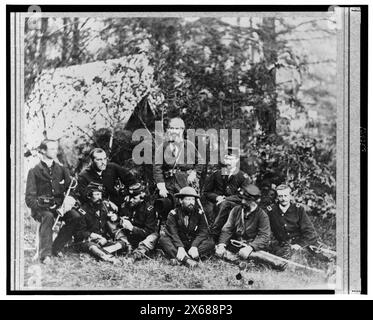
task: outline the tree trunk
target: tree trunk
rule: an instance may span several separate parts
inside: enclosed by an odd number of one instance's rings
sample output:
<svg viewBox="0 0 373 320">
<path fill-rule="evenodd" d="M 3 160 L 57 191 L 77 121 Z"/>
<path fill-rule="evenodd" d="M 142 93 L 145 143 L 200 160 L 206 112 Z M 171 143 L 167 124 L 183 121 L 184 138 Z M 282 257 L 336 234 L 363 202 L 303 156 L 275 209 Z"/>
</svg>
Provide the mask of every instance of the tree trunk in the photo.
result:
<svg viewBox="0 0 373 320">
<path fill-rule="evenodd" d="M 276 132 L 276 119 L 277 103 L 276 80 L 276 71 L 275 64 L 277 61 L 277 43 L 275 25 L 275 18 L 271 17 L 263 18 L 263 32 L 262 37 L 264 58 L 266 62 L 266 65 L 270 67 L 270 70 L 268 70 L 268 77 L 266 77 L 267 83 L 266 82 L 267 87 L 265 91 L 269 94 L 268 95 L 265 100 L 266 106 L 262 112 L 261 111 L 261 116 L 259 121 L 266 135 L 275 134 Z"/>
<path fill-rule="evenodd" d="M 80 45 L 80 39 L 79 22 L 79 18 L 75 17 L 74 19 L 73 28 L 73 37 L 72 42 L 73 40 L 72 48 L 72 52 L 71 56 L 72 60 L 72 64 L 77 64 L 81 62 L 79 49 Z"/>
</svg>

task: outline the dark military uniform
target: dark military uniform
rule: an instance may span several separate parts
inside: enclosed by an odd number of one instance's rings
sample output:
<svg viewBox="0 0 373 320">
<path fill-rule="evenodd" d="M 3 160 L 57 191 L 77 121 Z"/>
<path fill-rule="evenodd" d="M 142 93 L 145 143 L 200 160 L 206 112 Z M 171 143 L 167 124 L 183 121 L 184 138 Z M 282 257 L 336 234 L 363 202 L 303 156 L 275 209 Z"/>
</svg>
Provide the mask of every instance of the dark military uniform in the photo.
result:
<svg viewBox="0 0 373 320">
<path fill-rule="evenodd" d="M 124 238 L 123 248 L 126 248 L 127 244 L 125 234 L 119 229 L 117 225 L 110 220 L 108 216 L 108 210 L 102 202 L 99 204 L 95 204 L 89 201 L 83 204 L 79 210 L 81 211 L 83 215 L 81 219 L 77 228 L 77 232 L 75 238 L 75 242 L 80 244 L 81 251 L 92 252 L 93 248 L 101 250 L 101 246 L 93 240 L 89 240 L 91 233 L 95 233 L 103 236 L 106 240 L 117 241 L 122 242 Z M 95 253 L 100 252 L 96 250 Z"/>
<path fill-rule="evenodd" d="M 237 194 L 239 189 L 242 185 L 249 177 L 247 174 L 239 170 L 236 174 L 228 175 L 225 168 L 215 171 L 212 175 L 208 177 L 204 190 L 204 195 L 208 201 L 204 205 L 209 221 L 212 223 L 214 222 L 222 207 L 224 201 L 217 205 L 216 204 L 216 198 L 219 196 L 223 196 L 228 197 L 233 196 Z"/>
<path fill-rule="evenodd" d="M 292 203 L 285 213 L 282 212 L 278 204 L 272 205 L 267 207 L 267 211 L 270 221 L 271 227 L 275 241 L 271 244 L 271 248 L 274 254 L 280 256 L 289 258 L 290 254 L 290 244 L 297 244 L 303 247 L 317 243 L 317 234 L 311 221 L 305 211 L 304 207 L 298 204 Z"/>
<path fill-rule="evenodd" d="M 115 188 L 118 178 L 124 185 L 129 186 L 135 183 L 135 178 L 130 171 L 114 163 L 108 163 L 106 168 L 100 176 L 97 171 L 91 166 L 79 174 L 78 181 L 78 185 L 76 191 L 75 191 L 78 198 L 82 203 L 86 202 L 88 200 L 86 195 L 88 183 L 92 182 L 102 184 L 105 188 L 103 198 L 111 201 L 119 207 L 123 201 L 120 195 Z"/>
<path fill-rule="evenodd" d="M 156 152 L 162 152 L 162 157 L 159 159 L 163 159 L 163 163 L 159 164 L 155 163 L 153 166 L 153 174 L 155 183 L 164 183 L 169 193 L 174 194 L 180 191 L 180 189 L 188 185 L 187 179 L 188 175 L 187 171 L 193 169 L 197 171 L 197 178 L 201 174 L 203 167 L 201 163 L 202 159 L 195 146 L 190 140 L 184 140 L 180 143 L 165 142 Z M 172 146 L 176 146 L 177 150 L 172 150 Z M 194 157 L 192 156 L 194 152 Z M 157 161 L 157 154 L 156 159 Z"/>
<path fill-rule="evenodd" d="M 52 256 L 52 252 L 56 253 L 70 240 L 80 214 L 74 210 L 67 212 L 61 220 L 66 223 L 61 229 L 53 244 L 53 228 L 54 220 L 57 216 L 56 208 L 60 207 L 64 199 L 64 195 L 68 188 L 71 181 L 70 176 L 67 169 L 55 162 L 49 168 L 46 163 L 42 161 L 29 171 L 27 179 L 25 198 L 26 204 L 31 210 L 32 217 L 40 223 L 39 234 L 39 253 L 41 261 L 48 256 Z M 50 208 L 55 205 L 55 209 Z M 52 243 L 54 248 L 52 249 Z"/>
<path fill-rule="evenodd" d="M 233 239 L 243 241 L 254 249 L 254 251 L 265 250 L 268 248 L 270 240 L 270 224 L 268 216 L 262 209 L 258 207 L 252 212 L 247 214 L 247 209 L 240 205 L 234 207 L 230 213 L 227 221 L 222 230 L 219 240 L 219 244 L 221 243 L 226 244 L 229 250 L 234 250 L 230 245 L 230 240 Z"/>
<path fill-rule="evenodd" d="M 241 204 L 242 198 L 238 195 L 231 195 L 233 196 L 226 197 L 225 201 L 223 201 L 219 207 L 219 210 L 217 215 L 211 227 L 210 233 L 214 238 L 217 241 L 220 234 L 222 230 L 222 228 L 227 221 L 230 213 L 232 209 L 236 206 Z"/>
<path fill-rule="evenodd" d="M 187 218 L 183 211 L 178 207 L 170 212 L 168 216 L 164 235 L 161 235 L 159 242 L 159 246 L 172 258 L 176 258 L 178 249 L 180 247 L 184 247 L 187 252 L 192 247 L 197 247 L 200 257 L 210 254 L 214 248 L 214 242 L 209 236 L 207 226 L 204 218 L 200 211 L 196 210 Z"/>
<path fill-rule="evenodd" d="M 145 202 L 141 202 L 138 206 L 134 207 L 126 206 L 126 203 L 123 203 L 120 209 L 119 213 L 120 217 L 124 217 L 132 223 L 133 227 L 132 231 L 127 230 L 123 230 L 127 237 L 129 241 L 134 248 L 138 246 L 144 249 L 145 252 L 152 250 L 155 246 L 158 236 L 157 230 L 158 228 L 158 218 L 153 206 L 150 205 Z"/>
</svg>

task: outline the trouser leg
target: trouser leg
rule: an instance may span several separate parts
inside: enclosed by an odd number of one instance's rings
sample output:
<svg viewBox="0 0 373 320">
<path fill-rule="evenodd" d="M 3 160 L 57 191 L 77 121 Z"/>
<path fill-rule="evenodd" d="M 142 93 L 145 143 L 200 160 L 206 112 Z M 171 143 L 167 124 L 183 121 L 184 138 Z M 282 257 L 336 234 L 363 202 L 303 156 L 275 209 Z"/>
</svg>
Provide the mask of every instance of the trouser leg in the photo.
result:
<svg viewBox="0 0 373 320">
<path fill-rule="evenodd" d="M 53 255 L 52 254 L 53 233 L 52 229 L 54 222 L 54 215 L 51 211 L 45 210 L 40 210 L 34 220 L 40 221 L 39 232 L 39 257 L 42 261 L 45 257 Z"/>
<path fill-rule="evenodd" d="M 215 244 L 212 238 L 207 238 L 199 244 L 197 248 L 198 248 L 199 256 L 202 258 L 208 257 L 210 255 L 214 252 Z"/>
<path fill-rule="evenodd" d="M 177 249 L 175 245 L 173 243 L 171 239 L 171 238 L 166 235 L 162 235 L 159 240 L 158 244 L 161 249 L 171 258 L 176 258 L 177 254 Z"/>
<path fill-rule="evenodd" d="M 232 202 L 228 201 L 223 201 L 218 207 L 218 212 L 216 217 L 212 225 L 211 231 L 211 235 L 215 238 L 213 239 L 217 241 L 222 229 L 228 218 L 230 212 L 236 204 Z"/>
<path fill-rule="evenodd" d="M 63 227 L 60 230 L 56 238 L 53 243 L 52 252 L 55 255 L 57 255 L 67 243 L 71 240 L 75 233 L 77 229 L 78 224 L 81 218 L 81 216 L 77 210 L 73 209 L 66 213 L 62 219 L 65 223 Z"/>
</svg>

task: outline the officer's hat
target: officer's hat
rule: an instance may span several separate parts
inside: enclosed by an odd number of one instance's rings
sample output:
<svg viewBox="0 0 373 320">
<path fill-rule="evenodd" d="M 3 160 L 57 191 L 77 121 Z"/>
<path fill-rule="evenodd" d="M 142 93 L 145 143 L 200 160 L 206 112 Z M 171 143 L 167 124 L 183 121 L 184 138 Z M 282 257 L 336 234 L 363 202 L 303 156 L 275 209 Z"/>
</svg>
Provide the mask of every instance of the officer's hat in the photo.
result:
<svg viewBox="0 0 373 320">
<path fill-rule="evenodd" d="M 183 188 L 178 192 L 180 193 L 175 194 L 175 197 L 180 198 L 180 197 L 191 196 L 197 198 L 199 198 L 200 197 L 194 188 L 188 186 Z"/>
<path fill-rule="evenodd" d="M 246 198 L 255 198 L 255 199 L 260 197 L 261 193 L 260 189 L 255 185 L 253 184 L 243 184 L 240 190 L 241 195 Z"/>
<path fill-rule="evenodd" d="M 144 186 L 140 183 L 136 183 L 132 185 L 128 188 L 128 191 L 131 197 L 132 196 L 136 196 L 140 194 L 145 190 Z"/>
<path fill-rule="evenodd" d="M 229 147 L 227 148 L 227 152 L 226 156 L 233 156 L 240 157 L 240 148 L 234 147 Z"/>
<path fill-rule="evenodd" d="M 87 191 L 88 193 L 97 192 L 104 192 L 104 188 L 103 184 L 92 182 L 90 182 L 87 187 Z"/>
</svg>

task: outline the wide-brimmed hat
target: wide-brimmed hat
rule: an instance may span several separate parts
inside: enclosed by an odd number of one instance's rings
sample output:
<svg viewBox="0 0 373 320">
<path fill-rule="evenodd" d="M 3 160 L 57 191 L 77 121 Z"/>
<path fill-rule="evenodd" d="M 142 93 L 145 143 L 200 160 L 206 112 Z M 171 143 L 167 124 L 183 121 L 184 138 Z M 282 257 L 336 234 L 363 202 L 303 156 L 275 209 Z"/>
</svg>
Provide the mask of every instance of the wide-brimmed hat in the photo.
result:
<svg viewBox="0 0 373 320">
<path fill-rule="evenodd" d="M 194 188 L 187 186 L 189 187 L 185 187 L 180 190 L 179 193 L 175 194 L 175 197 L 179 198 L 182 197 L 191 196 L 197 198 L 199 198 L 200 197 Z"/>
</svg>

